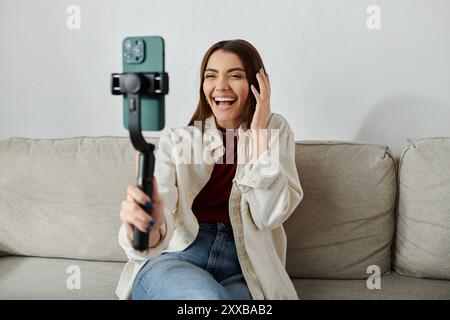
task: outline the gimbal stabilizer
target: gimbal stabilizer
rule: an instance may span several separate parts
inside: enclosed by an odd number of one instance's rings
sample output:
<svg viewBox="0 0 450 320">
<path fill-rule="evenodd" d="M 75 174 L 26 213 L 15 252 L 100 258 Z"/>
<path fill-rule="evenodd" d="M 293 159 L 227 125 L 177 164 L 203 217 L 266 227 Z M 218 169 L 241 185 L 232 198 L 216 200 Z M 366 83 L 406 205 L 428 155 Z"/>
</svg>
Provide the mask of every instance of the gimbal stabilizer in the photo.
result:
<svg viewBox="0 0 450 320">
<path fill-rule="evenodd" d="M 137 181 L 137 186 L 147 194 L 151 199 L 155 160 L 154 153 L 155 144 L 147 143 L 142 135 L 141 128 L 141 113 L 140 100 L 141 96 L 154 96 L 167 95 L 169 86 L 168 74 L 164 72 L 156 72 L 152 73 L 113 73 L 111 76 L 111 93 L 114 95 L 125 95 L 128 99 L 128 128 L 130 133 L 130 137 L 134 148 L 140 152 Z M 141 251 L 148 248 L 148 243 L 149 233 L 141 232 L 138 228 L 134 227 L 133 233 L 133 247 L 137 250 Z M 143 205 L 139 204 L 144 211 L 151 215 L 152 208 L 145 208 Z"/>
</svg>

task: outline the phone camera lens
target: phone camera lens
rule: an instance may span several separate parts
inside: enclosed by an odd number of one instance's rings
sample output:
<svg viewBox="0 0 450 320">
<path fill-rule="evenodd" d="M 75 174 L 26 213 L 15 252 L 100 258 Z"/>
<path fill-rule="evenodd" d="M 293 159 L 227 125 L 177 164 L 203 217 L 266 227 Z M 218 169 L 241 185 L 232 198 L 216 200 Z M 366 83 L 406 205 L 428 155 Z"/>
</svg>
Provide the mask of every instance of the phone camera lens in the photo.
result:
<svg viewBox="0 0 450 320">
<path fill-rule="evenodd" d="M 130 53 L 125 53 L 124 56 L 127 61 L 131 60 L 132 58 L 132 54 Z"/>
<path fill-rule="evenodd" d="M 132 42 L 130 40 L 126 40 L 124 44 L 124 47 L 127 49 L 131 49 L 132 45 Z"/>
</svg>

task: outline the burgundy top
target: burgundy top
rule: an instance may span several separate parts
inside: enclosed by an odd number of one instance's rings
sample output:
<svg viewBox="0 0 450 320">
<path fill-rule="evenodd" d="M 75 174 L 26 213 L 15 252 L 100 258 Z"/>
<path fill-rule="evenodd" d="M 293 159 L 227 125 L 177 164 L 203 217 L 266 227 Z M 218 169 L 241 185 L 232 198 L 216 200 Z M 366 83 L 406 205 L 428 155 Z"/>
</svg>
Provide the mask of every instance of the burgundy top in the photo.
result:
<svg viewBox="0 0 450 320">
<path fill-rule="evenodd" d="M 219 159 L 214 166 L 210 179 L 193 201 L 192 210 L 199 222 L 222 222 L 229 223 L 229 208 L 228 204 L 232 186 L 232 181 L 235 175 L 237 164 L 237 128 L 234 132 L 229 129 L 227 134 L 225 129 L 218 126 L 218 128 L 222 134 L 223 144 L 226 149 L 226 140 L 234 138 L 234 146 L 233 155 L 230 155 L 227 163 L 226 155 L 229 150 L 225 150 L 225 152 L 221 160 Z"/>
</svg>

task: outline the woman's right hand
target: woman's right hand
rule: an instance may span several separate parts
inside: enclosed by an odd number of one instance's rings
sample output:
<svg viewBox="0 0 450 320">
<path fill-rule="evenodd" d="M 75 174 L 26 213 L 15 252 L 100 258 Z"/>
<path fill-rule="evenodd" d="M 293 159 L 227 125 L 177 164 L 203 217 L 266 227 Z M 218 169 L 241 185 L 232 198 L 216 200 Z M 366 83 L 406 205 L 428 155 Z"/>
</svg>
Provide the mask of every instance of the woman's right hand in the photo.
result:
<svg viewBox="0 0 450 320">
<path fill-rule="evenodd" d="M 123 201 L 121 205 L 120 218 L 126 229 L 128 238 L 132 241 L 133 239 L 133 226 L 138 228 L 141 232 L 149 232 L 148 227 L 152 220 L 154 224 L 151 228 L 149 238 L 149 247 L 154 247 L 159 241 L 161 237 L 160 231 L 160 226 L 164 224 L 164 203 L 163 199 L 160 195 L 158 189 L 156 178 L 153 176 L 153 193 L 151 199 L 141 189 L 134 185 L 129 185 L 127 188 L 127 199 Z M 144 205 L 150 200 L 152 204 L 152 216 L 146 213 L 139 205 L 140 204 Z M 137 162 L 139 158 L 139 151 L 136 155 L 136 174 L 137 172 Z"/>
</svg>

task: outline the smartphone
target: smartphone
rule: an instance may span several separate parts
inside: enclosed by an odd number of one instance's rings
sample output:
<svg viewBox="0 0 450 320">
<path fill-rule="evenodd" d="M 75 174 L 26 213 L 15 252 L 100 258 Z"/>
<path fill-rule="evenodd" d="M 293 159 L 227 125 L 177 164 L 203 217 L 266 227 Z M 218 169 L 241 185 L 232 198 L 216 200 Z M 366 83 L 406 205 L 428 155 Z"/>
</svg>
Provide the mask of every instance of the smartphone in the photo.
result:
<svg viewBox="0 0 450 320">
<path fill-rule="evenodd" d="M 123 73 L 127 73 L 164 72 L 165 60 L 164 41 L 162 37 L 158 36 L 134 36 L 132 37 L 127 37 L 123 40 L 122 49 Z M 165 125 L 165 95 L 159 95 L 157 96 L 141 96 L 140 104 L 141 108 L 141 131 L 161 131 Z M 123 108 L 123 125 L 128 130 L 128 98 L 124 95 Z"/>
</svg>

